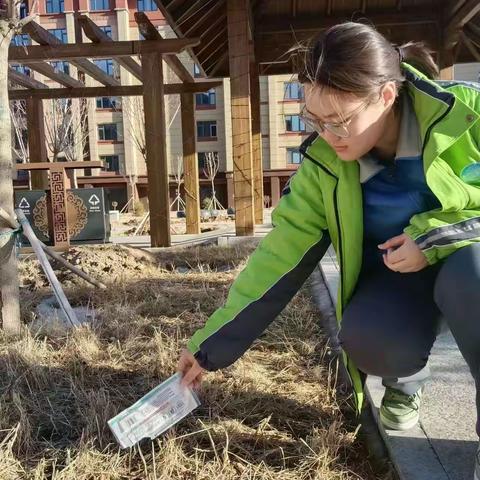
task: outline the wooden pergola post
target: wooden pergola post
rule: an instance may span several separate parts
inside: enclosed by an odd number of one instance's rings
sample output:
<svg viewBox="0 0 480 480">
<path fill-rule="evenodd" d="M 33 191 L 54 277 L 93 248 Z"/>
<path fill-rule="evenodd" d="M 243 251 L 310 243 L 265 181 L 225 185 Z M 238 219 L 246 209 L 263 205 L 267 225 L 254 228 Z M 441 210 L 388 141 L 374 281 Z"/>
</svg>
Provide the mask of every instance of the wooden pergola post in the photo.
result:
<svg viewBox="0 0 480 480">
<path fill-rule="evenodd" d="M 261 124 L 260 97 L 259 70 L 254 57 L 254 47 L 253 42 L 250 42 L 251 53 L 250 76 L 250 89 L 252 124 L 252 147 L 254 187 L 254 216 L 255 224 L 263 224 L 264 197 L 263 178 L 262 149 Z"/>
<path fill-rule="evenodd" d="M 245 0 L 227 0 L 227 14 L 229 61 L 231 86 L 231 106 L 232 124 L 234 180 L 236 236 L 246 236 L 254 234 L 253 175 L 252 150 L 252 131 L 250 101 L 250 75 L 249 18 L 249 2 Z"/>
<path fill-rule="evenodd" d="M 43 100 L 29 97 L 26 101 L 27 125 L 29 156 L 30 163 L 39 162 L 44 162 L 48 161 L 48 157 L 45 140 L 44 117 Z M 30 171 L 31 181 L 31 188 L 34 189 L 44 190 L 48 188 L 48 173 L 44 170 Z"/>
<path fill-rule="evenodd" d="M 181 112 L 182 132 L 183 154 L 184 178 L 184 185 L 186 201 L 186 234 L 201 234 L 200 223 L 200 206 L 199 183 L 199 174 L 196 150 L 195 135 L 194 96 L 190 93 L 183 93 L 181 96 Z"/>
<path fill-rule="evenodd" d="M 158 53 L 148 53 L 142 55 L 143 97 L 144 101 L 146 157 L 148 181 L 148 192 L 150 219 L 151 247 L 167 247 L 171 245 L 170 226 L 170 216 L 168 182 L 168 170 L 166 146 L 166 132 L 163 76 L 162 55 Z"/>
</svg>

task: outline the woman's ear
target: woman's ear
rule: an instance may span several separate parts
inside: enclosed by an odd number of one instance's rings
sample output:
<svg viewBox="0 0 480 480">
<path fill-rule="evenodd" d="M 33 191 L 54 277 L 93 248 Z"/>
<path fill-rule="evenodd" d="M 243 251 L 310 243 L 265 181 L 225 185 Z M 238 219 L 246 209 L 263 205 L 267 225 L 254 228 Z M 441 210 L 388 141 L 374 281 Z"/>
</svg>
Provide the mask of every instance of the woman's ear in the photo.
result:
<svg viewBox="0 0 480 480">
<path fill-rule="evenodd" d="M 392 106 L 395 101 L 397 94 L 397 88 L 395 82 L 389 81 L 382 88 L 381 95 L 381 99 L 383 103 L 386 108 Z"/>
</svg>

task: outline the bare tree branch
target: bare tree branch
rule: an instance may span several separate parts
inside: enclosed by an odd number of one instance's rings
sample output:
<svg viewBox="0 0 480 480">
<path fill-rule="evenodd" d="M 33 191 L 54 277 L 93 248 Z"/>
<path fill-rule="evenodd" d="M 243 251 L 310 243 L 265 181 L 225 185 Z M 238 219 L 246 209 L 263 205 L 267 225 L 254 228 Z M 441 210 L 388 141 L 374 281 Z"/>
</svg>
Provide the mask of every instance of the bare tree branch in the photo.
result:
<svg viewBox="0 0 480 480">
<path fill-rule="evenodd" d="M 51 154 L 53 162 L 63 159 L 70 161 L 79 161 L 77 153 L 81 148 L 83 154 L 85 144 L 88 140 L 89 132 L 84 130 L 83 126 L 88 113 L 86 102 L 74 101 L 71 99 L 55 99 L 48 102 L 45 112 L 45 124 L 46 140 L 47 146 Z"/>
<path fill-rule="evenodd" d="M 224 210 L 224 208 L 218 200 L 216 196 L 215 186 L 214 181 L 219 169 L 219 160 L 217 152 L 205 152 L 205 167 L 203 168 L 203 172 L 206 178 L 211 181 L 211 186 L 212 194 L 207 210 Z"/>
<path fill-rule="evenodd" d="M 23 100 L 15 100 L 10 102 L 10 115 L 16 140 L 12 144 L 12 152 L 14 155 L 14 161 L 21 160 L 21 163 L 27 163 L 29 160 L 29 155 L 27 135 L 27 123 L 26 102 Z"/>
</svg>

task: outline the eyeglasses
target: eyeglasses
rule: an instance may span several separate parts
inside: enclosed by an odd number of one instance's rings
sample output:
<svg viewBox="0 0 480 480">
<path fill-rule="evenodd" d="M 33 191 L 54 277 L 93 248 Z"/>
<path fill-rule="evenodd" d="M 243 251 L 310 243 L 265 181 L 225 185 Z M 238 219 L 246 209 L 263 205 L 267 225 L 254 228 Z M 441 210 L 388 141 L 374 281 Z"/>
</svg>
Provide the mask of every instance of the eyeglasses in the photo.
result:
<svg viewBox="0 0 480 480">
<path fill-rule="evenodd" d="M 305 106 L 301 109 L 300 117 L 302 121 L 320 134 L 323 134 L 327 130 L 334 135 L 338 137 L 345 138 L 349 137 L 350 133 L 348 127 L 355 117 L 357 116 L 369 106 L 371 102 L 367 101 L 351 113 L 347 119 L 341 122 L 336 123 L 322 122 L 320 119 L 312 117 Z"/>
</svg>

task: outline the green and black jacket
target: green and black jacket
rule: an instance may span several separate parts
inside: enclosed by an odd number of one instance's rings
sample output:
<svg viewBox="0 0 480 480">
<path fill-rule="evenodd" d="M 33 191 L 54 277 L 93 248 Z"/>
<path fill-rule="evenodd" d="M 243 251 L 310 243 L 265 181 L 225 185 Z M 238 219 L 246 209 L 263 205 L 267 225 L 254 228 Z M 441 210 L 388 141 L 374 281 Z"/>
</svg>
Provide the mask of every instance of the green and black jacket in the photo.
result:
<svg viewBox="0 0 480 480">
<path fill-rule="evenodd" d="M 341 278 L 338 295 L 337 318 L 341 324 L 342 314 L 354 290 L 361 267 L 363 234 L 362 195 L 358 162 L 342 162 L 323 139 L 314 134 L 302 146 L 303 162 L 286 187 L 279 203 L 272 213 L 273 229 L 261 242 L 231 286 L 225 305 L 213 313 L 203 328 L 197 330 L 188 343 L 188 347 L 203 368 L 211 371 L 229 366 L 240 357 L 284 308 L 307 279 L 332 242 L 340 265 Z M 480 188 L 463 182 L 459 176 L 463 168 L 480 160 L 480 86 L 476 83 L 431 81 L 407 64 L 402 64 L 406 78 L 405 89 L 411 97 L 418 120 L 423 144 L 423 160 L 427 183 L 440 202 L 442 208 L 414 215 L 404 230 L 420 247 L 431 265 L 438 262 L 460 248 L 480 240 Z M 364 399 L 359 372 L 344 353 L 343 358 L 351 378 L 359 412 Z"/>
</svg>

